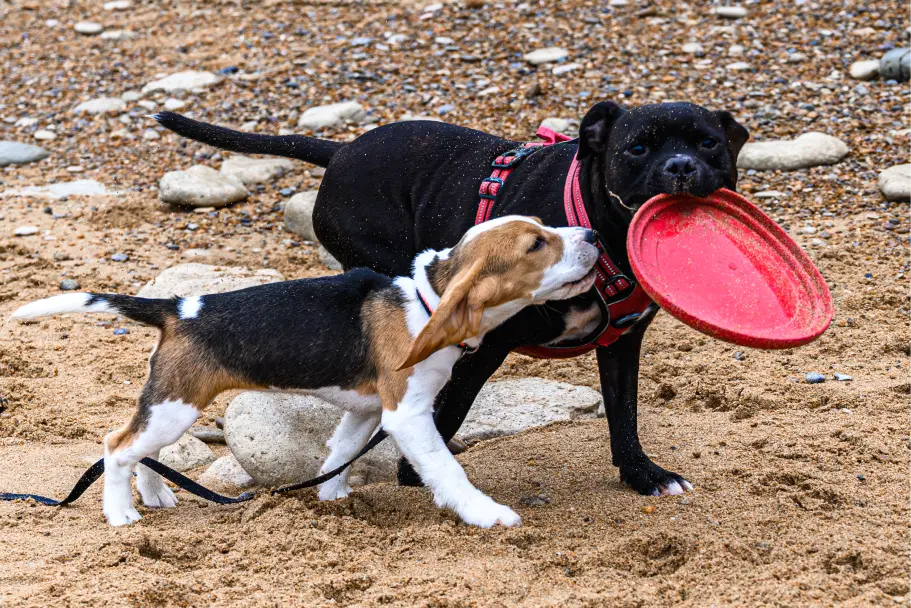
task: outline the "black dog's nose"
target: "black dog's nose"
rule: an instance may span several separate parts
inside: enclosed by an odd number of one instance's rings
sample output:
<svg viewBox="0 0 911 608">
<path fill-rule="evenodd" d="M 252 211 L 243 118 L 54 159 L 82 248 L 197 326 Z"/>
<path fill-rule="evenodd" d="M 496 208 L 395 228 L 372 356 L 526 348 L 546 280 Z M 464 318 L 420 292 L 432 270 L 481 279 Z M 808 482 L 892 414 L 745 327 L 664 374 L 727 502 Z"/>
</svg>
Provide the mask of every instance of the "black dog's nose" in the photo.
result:
<svg viewBox="0 0 911 608">
<path fill-rule="evenodd" d="M 598 233 L 594 230 L 585 230 L 583 237 L 584 242 L 592 244 L 597 244 L 598 240 Z"/>
<path fill-rule="evenodd" d="M 688 177 L 697 171 L 695 163 L 691 157 L 683 155 L 677 155 L 668 160 L 664 166 L 664 172 L 676 178 Z"/>
</svg>

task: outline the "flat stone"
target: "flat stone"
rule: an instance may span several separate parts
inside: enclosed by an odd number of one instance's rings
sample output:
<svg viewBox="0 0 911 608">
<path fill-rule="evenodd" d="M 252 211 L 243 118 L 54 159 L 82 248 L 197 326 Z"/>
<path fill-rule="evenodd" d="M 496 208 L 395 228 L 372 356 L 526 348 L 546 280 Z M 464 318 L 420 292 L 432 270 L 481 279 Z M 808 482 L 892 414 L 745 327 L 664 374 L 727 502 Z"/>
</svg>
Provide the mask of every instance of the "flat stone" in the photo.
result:
<svg viewBox="0 0 911 608">
<path fill-rule="evenodd" d="M 182 472 L 212 463 L 216 458 L 211 449 L 203 442 L 188 434 L 184 434 L 177 442 L 162 449 L 158 461 L 178 471 Z"/>
<path fill-rule="evenodd" d="M 119 41 L 135 39 L 138 35 L 136 33 L 128 30 L 109 30 L 101 33 L 101 38 L 105 40 Z"/>
<path fill-rule="evenodd" d="M 552 73 L 555 75 L 560 75 L 581 69 L 584 65 L 577 63 L 570 63 L 566 64 L 557 66 L 552 69 Z"/>
<path fill-rule="evenodd" d="M 702 44 L 697 42 L 690 42 L 682 45 L 681 49 L 684 53 L 691 54 L 700 54 L 704 52 L 704 48 Z"/>
<path fill-rule="evenodd" d="M 230 494 L 235 494 L 254 486 L 256 481 L 246 472 L 234 456 L 229 454 L 214 461 L 198 478 L 199 483 L 215 491 Z"/>
<path fill-rule="evenodd" d="M 222 429 L 202 426 L 192 426 L 188 431 L 189 434 L 203 442 L 209 444 L 224 444 L 225 442 L 224 433 Z"/>
<path fill-rule="evenodd" d="M 169 111 L 175 111 L 182 108 L 186 105 L 186 102 L 175 98 L 169 98 L 165 100 L 164 105 L 165 109 Z"/>
<path fill-rule="evenodd" d="M 113 0 L 105 3 L 103 5 L 104 10 L 111 11 L 118 11 L 127 10 L 133 7 L 133 3 L 132 0 Z"/>
<path fill-rule="evenodd" d="M 160 298 L 183 297 L 227 292 L 285 280 L 278 271 L 271 269 L 252 270 L 244 267 L 233 267 L 215 266 L 196 263 L 187 263 L 168 268 L 139 290 L 137 296 L 148 298 Z"/>
<path fill-rule="evenodd" d="M 826 381 L 826 377 L 822 374 L 818 372 L 810 372 L 805 375 L 805 381 L 811 384 L 822 383 Z"/>
<path fill-rule="evenodd" d="M 313 226 L 312 216 L 318 191 L 314 190 L 299 193 L 290 198 L 284 205 L 284 221 L 286 230 L 298 235 L 305 240 L 309 241 L 318 242 Z"/>
<path fill-rule="evenodd" d="M 849 69 L 849 74 L 851 78 L 863 81 L 869 81 L 874 79 L 879 75 L 880 65 L 879 60 L 863 60 L 852 63 Z"/>
<path fill-rule="evenodd" d="M 902 164 L 888 168 L 880 173 L 878 181 L 879 187 L 888 201 L 908 201 L 911 197 L 911 164 Z"/>
<path fill-rule="evenodd" d="M 57 135 L 54 131 L 47 129 L 40 129 L 33 134 L 33 136 L 36 140 L 43 141 L 48 141 L 56 139 Z"/>
<path fill-rule="evenodd" d="M 714 14 L 721 17 L 729 19 L 739 19 L 745 17 L 748 13 L 746 8 L 738 6 L 722 6 L 714 9 Z"/>
<path fill-rule="evenodd" d="M 852 381 L 853 377 L 849 375 L 845 374 L 837 373 L 838 372 L 834 373 L 834 379 L 837 381 Z"/>
<path fill-rule="evenodd" d="M 849 147 L 838 138 L 819 132 L 808 132 L 792 140 L 781 140 L 758 142 L 750 142 L 744 145 L 738 157 L 737 166 L 742 169 L 769 170 L 792 170 L 837 163 L 849 153 Z"/>
<path fill-rule="evenodd" d="M 239 155 L 234 155 L 224 161 L 220 169 L 223 174 L 230 175 L 238 178 L 243 184 L 248 185 L 269 182 L 294 168 L 295 163 L 289 159 L 279 158 L 255 158 Z"/>
<path fill-rule="evenodd" d="M 341 418 L 343 411 L 315 397 L 282 393 L 244 392 L 234 398 L 225 411 L 225 435 L 228 446 L 242 468 L 249 473 L 259 485 L 274 486 L 301 481 L 316 475 L 323 461 L 329 454 L 325 445 Z M 369 482 L 394 478 L 398 453 L 392 441 L 385 441 L 352 465 L 352 476 L 360 477 Z"/>
<path fill-rule="evenodd" d="M 750 69 L 751 65 L 746 62 L 735 62 L 727 65 L 727 70 L 736 72 L 739 71 L 745 71 Z"/>
<path fill-rule="evenodd" d="M 884 80 L 895 80 L 901 82 L 908 81 L 911 77 L 911 49 L 903 48 L 898 48 L 887 51 L 880 60 L 879 73 Z"/>
<path fill-rule="evenodd" d="M 94 22 L 84 21 L 80 21 L 75 24 L 74 28 L 76 32 L 85 35 L 96 35 L 102 32 L 104 28 L 102 25 Z"/>
<path fill-rule="evenodd" d="M 27 196 L 41 198 L 49 198 L 60 199 L 72 196 L 102 196 L 110 194 L 103 185 L 95 180 L 87 179 L 52 184 L 45 186 L 31 186 L 22 188 L 6 190 L 0 193 L 0 197 L 15 196 Z"/>
<path fill-rule="evenodd" d="M 752 195 L 754 199 L 771 199 L 786 198 L 787 194 L 783 192 L 774 190 L 767 191 L 763 191 L 757 192 Z"/>
<path fill-rule="evenodd" d="M 20 236 L 18 237 L 36 235 L 39 231 L 39 227 L 29 225 L 20 226 L 14 229 L 14 236 Z"/>
<path fill-rule="evenodd" d="M 41 160 L 49 156 L 50 152 L 39 146 L 13 141 L 4 140 L 0 142 L 0 167 L 4 167 L 12 164 L 25 164 Z"/>
<path fill-rule="evenodd" d="M 151 92 L 160 90 L 168 92 L 182 91 L 208 87 L 216 84 L 221 81 L 220 77 L 210 72 L 202 71 L 189 70 L 172 74 L 164 78 L 149 83 L 144 86 L 142 90 L 144 94 Z"/>
<path fill-rule="evenodd" d="M 344 269 L 341 263 L 327 250 L 321 245 L 318 249 L 318 256 L 320 260 L 328 269 L 338 271 L 343 271 Z"/>
<path fill-rule="evenodd" d="M 94 115 L 110 113 L 119 113 L 124 111 L 126 107 L 126 103 L 122 98 L 108 97 L 101 97 L 81 103 L 74 108 L 74 114 L 87 114 Z"/>
<path fill-rule="evenodd" d="M 423 115 L 403 114 L 398 120 L 399 122 L 414 121 L 426 121 L 443 122 L 440 118 L 430 115 Z"/>
<path fill-rule="evenodd" d="M 81 285 L 77 280 L 73 279 L 65 279 L 60 282 L 58 286 L 60 290 L 68 291 L 72 290 L 76 290 L 80 289 Z"/>
<path fill-rule="evenodd" d="M 568 57 L 570 52 L 567 49 L 559 47 L 549 47 L 535 50 L 524 55 L 523 59 L 527 62 L 533 65 L 540 65 L 560 61 Z"/>
<path fill-rule="evenodd" d="M 354 101 L 346 101 L 327 105 L 308 108 L 299 118 L 297 126 L 303 129 L 318 130 L 341 126 L 348 122 L 358 123 L 364 120 L 367 115 L 362 105 Z"/>
<path fill-rule="evenodd" d="M 549 128 L 556 132 L 567 135 L 578 135 L 579 124 L 578 120 L 571 118 L 550 117 L 545 119 L 541 122 L 541 126 L 544 127 Z"/>
<path fill-rule="evenodd" d="M 222 173 L 203 165 L 195 165 L 189 169 L 166 173 L 159 182 L 159 198 L 161 202 L 172 205 L 198 207 L 202 206 L 221 207 L 246 199 L 248 194 L 243 182 L 235 176 Z"/>
</svg>

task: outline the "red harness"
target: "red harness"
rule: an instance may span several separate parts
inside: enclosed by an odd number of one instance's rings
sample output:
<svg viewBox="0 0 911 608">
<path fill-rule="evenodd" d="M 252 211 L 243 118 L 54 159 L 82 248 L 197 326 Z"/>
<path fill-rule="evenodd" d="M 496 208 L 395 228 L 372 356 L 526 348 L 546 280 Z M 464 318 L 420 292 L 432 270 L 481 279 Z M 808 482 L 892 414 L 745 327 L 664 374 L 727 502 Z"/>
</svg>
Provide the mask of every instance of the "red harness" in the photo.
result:
<svg viewBox="0 0 911 608">
<path fill-rule="evenodd" d="M 602 312 L 602 323 L 591 335 L 572 344 L 549 346 L 529 346 L 516 350 L 520 353 L 539 358 L 567 358 L 588 352 L 599 346 L 607 346 L 613 343 L 633 324 L 652 302 L 649 297 L 636 282 L 624 275 L 599 245 L 601 252 L 596 267 L 595 291 L 599 296 Z M 490 217 L 497 196 L 508 176 L 523 159 L 542 147 L 564 142 L 572 139 L 543 126 L 536 133 L 542 142 L 529 142 L 496 158 L 492 164 L 494 170 L 490 177 L 484 179 L 479 190 L 480 202 L 476 218 L 476 224 L 487 221 Z M 579 179 L 580 161 L 575 157 L 567 174 L 564 190 L 564 206 L 568 225 L 592 228 L 584 206 Z"/>
</svg>

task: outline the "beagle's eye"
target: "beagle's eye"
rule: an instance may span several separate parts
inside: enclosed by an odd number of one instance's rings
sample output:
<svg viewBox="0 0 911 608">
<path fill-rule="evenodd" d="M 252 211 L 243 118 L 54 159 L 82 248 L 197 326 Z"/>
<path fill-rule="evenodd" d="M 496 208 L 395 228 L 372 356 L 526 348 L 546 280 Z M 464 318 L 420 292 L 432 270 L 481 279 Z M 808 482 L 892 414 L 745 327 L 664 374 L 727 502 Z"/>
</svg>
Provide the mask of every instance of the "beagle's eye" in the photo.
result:
<svg viewBox="0 0 911 608">
<path fill-rule="evenodd" d="M 718 143 L 717 139 L 710 137 L 708 137 L 701 142 L 701 145 L 703 148 L 710 149 L 714 148 Z"/>
<path fill-rule="evenodd" d="M 528 253 L 540 250 L 547 242 L 540 236 L 536 238 L 536 239 L 530 248 L 528 249 Z"/>
<path fill-rule="evenodd" d="M 646 154 L 647 149 L 644 145 L 638 144 L 630 147 L 627 151 L 630 155 L 638 157 Z"/>
</svg>

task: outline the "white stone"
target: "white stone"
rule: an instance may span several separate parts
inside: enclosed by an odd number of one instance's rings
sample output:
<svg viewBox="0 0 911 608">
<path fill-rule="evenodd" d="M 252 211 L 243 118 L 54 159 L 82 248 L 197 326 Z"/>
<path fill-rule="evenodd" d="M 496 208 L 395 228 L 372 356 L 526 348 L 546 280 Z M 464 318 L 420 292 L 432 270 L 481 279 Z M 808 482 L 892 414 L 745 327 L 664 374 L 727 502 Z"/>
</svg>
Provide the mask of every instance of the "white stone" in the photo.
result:
<svg viewBox="0 0 911 608">
<path fill-rule="evenodd" d="M 206 206 L 220 207 L 246 199 L 247 191 L 242 181 L 237 177 L 225 174 L 203 165 L 196 165 L 187 170 L 169 172 L 162 177 L 159 183 L 159 198 L 163 203 L 176 205 L 197 207 Z"/>
<path fill-rule="evenodd" d="M 30 117 L 23 117 L 15 121 L 14 126 L 18 128 L 23 128 L 30 127 L 36 125 L 40 121 L 36 118 Z"/>
<path fill-rule="evenodd" d="M 184 434 L 177 442 L 162 449 L 158 461 L 180 472 L 187 471 L 213 462 L 216 458 L 212 450 L 202 441 L 188 434 Z"/>
<path fill-rule="evenodd" d="M 15 196 L 26 196 L 40 198 L 62 199 L 72 196 L 102 196 L 110 194 L 103 185 L 95 180 L 87 179 L 57 183 L 45 186 L 31 186 L 15 189 L 11 189 L 0 192 L 0 197 Z"/>
<path fill-rule="evenodd" d="M 103 26 L 97 23 L 86 21 L 80 21 L 75 24 L 74 28 L 76 32 L 85 35 L 97 35 L 103 31 Z"/>
<path fill-rule="evenodd" d="M 555 75 L 560 75 L 583 68 L 582 64 L 576 63 L 570 63 L 568 64 L 560 65 L 553 68 L 551 72 Z"/>
<path fill-rule="evenodd" d="M 403 114 L 398 120 L 399 122 L 412 121 L 425 121 L 444 122 L 439 118 L 434 116 L 428 115 L 423 115 Z"/>
<path fill-rule="evenodd" d="M 808 57 L 803 53 L 799 52 L 795 52 L 787 55 L 786 61 L 789 63 L 801 63 L 805 61 Z"/>
<path fill-rule="evenodd" d="M 168 268 L 140 289 L 137 296 L 147 298 L 163 298 L 197 296 L 232 291 L 265 284 L 283 281 L 284 277 L 277 271 L 272 269 L 253 270 L 243 267 L 233 267 L 215 266 L 196 263 L 187 263 Z"/>
<path fill-rule="evenodd" d="M 744 55 L 745 51 L 745 46 L 738 44 L 732 44 L 728 50 L 728 55 L 732 57 L 740 57 Z"/>
<path fill-rule="evenodd" d="M 808 132 L 792 140 L 781 140 L 746 143 L 738 156 L 737 167 L 743 169 L 770 170 L 792 170 L 837 163 L 849 153 L 849 147 L 838 138 L 819 132 Z"/>
<path fill-rule="evenodd" d="M 254 479 L 242 467 L 232 453 L 214 461 L 198 478 L 199 483 L 217 492 L 235 494 L 256 485 Z"/>
<path fill-rule="evenodd" d="M 911 164 L 901 164 L 889 168 L 881 172 L 878 180 L 879 186 L 886 199 L 890 201 L 908 201 L 911 196 Z"/>
<path fill-rule="evenodd" d="M 684 53 L 693 54 L 699 54 L 704 52 L 704 48 L 702 44 L 697 42 L 690 42 L 682 45 L 681 49 Z"/>
<path fill-rule="evenodd" d="M 327 250 L 321 245 L 318 249 L 317 254 L 322 264 L 331 270 L 339 271 L 343 271 L 344 269 L 341 263 Z"/>
<path fill-rule="evenodd" d="M 136 103 L 140 106 L 150 111 L 155 111 L 157 107 L 156 103 L 150 100 L 141 100 Z"/>
<path fill-rule="evenodd" d="M 748 13 L 746 8 L 738 6 L 724 6 L 722 7 L 718 7 L 714 9 L 714 13 L 721 17 L 731 19 L 737 19 L 745 17 Z"/>
<path fill-rule="evenodd" d="M 360 123 L 366 116 L 366 110 L 358 103 L 354 101 L 347 101 L 321 106 L 317 106 L 307 109 L 299 118 L 297 126 L 304 129 L 317 130 L 341 126 L 347 122 Z"/>
<path fill-rule="evenodd" d="M 141 99 L 142 94 L 138 91 L 126 91 L 121 95 L 121 99 L 122 99 L 126 102 L 135 102 Z"/>
<path fill-rule="evenodd" d="M 39 233 L 39 228 L 35 226 L 27 225 L 17 227 L 14 231 L 14 236 L 30 236 Z"/>
<path fill-rule="evenodd" d="M 142 131 L 142 139 L 149 141 L 160 139 L 160 134 L 154 129 L 149 128 Z"/>
<path fill-rule="evenodd" d="M 728 71 L 745 71 L 750 69 L 750 64 L 746 62 L 735 62 L 728 65 L 727 68 Z"/>
<path fill-rule="evenodd" d="M 535 50 L 524 55 L 523 57 L 525 61 L 533 65 L 540 65 L 559 61 L 569 56 L 569 52 L 567 49 L 558 47 L 549 47 Z"/>
<path fill-rule="evenodd" d="M 160 90 L 168 92 L 181 91 L 207 87 L 220 82 L 221 78 L 212 72 L 188 70 L 172 74 L 161 79 L 148 83 L 143 87 L 142 92 L 147 93 Z"/>
<path fill-rule="evenodd" d="M 14 141 L 0 141 L 0 167 L 4 167 L 12 164 L 25 164 L 41 160 L 49 156 L 50 152 L 38 146 Z"/>
<path fill-rule="evenodd" d="M 244 185 L 265 183 L 279 177 L 294 168 L 295 163 L 289 159 L 279 158 L 255 158 L 239 155 L 234 155 L 224 161 L 221 167 L 221 172 L 239 178 Z"/>
<path fill-rule="evenodd" d="M 296 194 L 287 201 L 284 206 L 284 221 L 286 230 L 298 235 L 305 240 L 316 242 L 317 238 L 314 231 L 312 217 L 314 206 L 318 191 L 314 190 L 303 192 Z"/>
<path fill-rule="evenodd" d="M 867 81 L 875 79 L 879 75 L 880 67 L 880 60 L 862 60 L 852 63 L 849 69 L 849 74 L 852 79 Z"/>
<path fill-rule="evenodd" d="M 101 34 L 101 39 L 117 41 L 130 40 L 136 38 L 137 36 L 134 32 L 127 30 L 108 30 Z"/>
<path fill-rule="evenodd" d="M 545 119 L 541 122 L 541 126 L 544 127 L 549 128 L 556 132 L 567 135 L 575 135 L 578 131 L 579 123 L 577 120 L 570 118 L 550 117 Z"/>
<path fill-rule="evenodd" d="M 328 452 L 325 443 L 331 436 L 343 413 L 340 409 L 315 397 L 282 393 L 244 392 L 233 399 L 226 410 L 224 427 L 226 442 L 242 468 L 249 473 L 259 485 L 275 486 L 302 481 L 316 475 Z M 389 479 L 394 476 L 399 453 L 388 439 L 357 461 L 352 468 L 352 476 L 359 476 L 370 482 Z"/>
<path fill-rule="evenodd" d="M 48 141 L 56 139 L 57 135 L 54 131 L 46 129 L 37 130 L 33 135 L 34 138 L 40 141 Z"/>
<path fill-rule="evenodd" d="M 94 115 L 110 113 L 118 113 L 123 111 L 126 107 L 126 103 L 122 98 L 110 97 L 101 97 L 78 104 L 74 109 L 74 114 L 87 114 Z"/>
<path fill-rule="evenodd" d="M 786 198 L 787 194 L 783 192 L 774 190 L 770 190 L 764 191 L 755 192 L 752 196 L 757 199 L 773 199 Z"/>
<path fill-rule="evenodd" d="M 185 106 L 187 102 L 174 98 L 169 98 L 165 100 L 164 105 L 165 109 L 169 111 L 174 111 L 179 109 Z"/>
<path fill-rule="evenodd" d="M 111 11 L 118 11 L 127 10 L 132 8 L 133 4 L 132 0 L 113 0 L 103 4 L 104 10 Z"/>
</svg>

